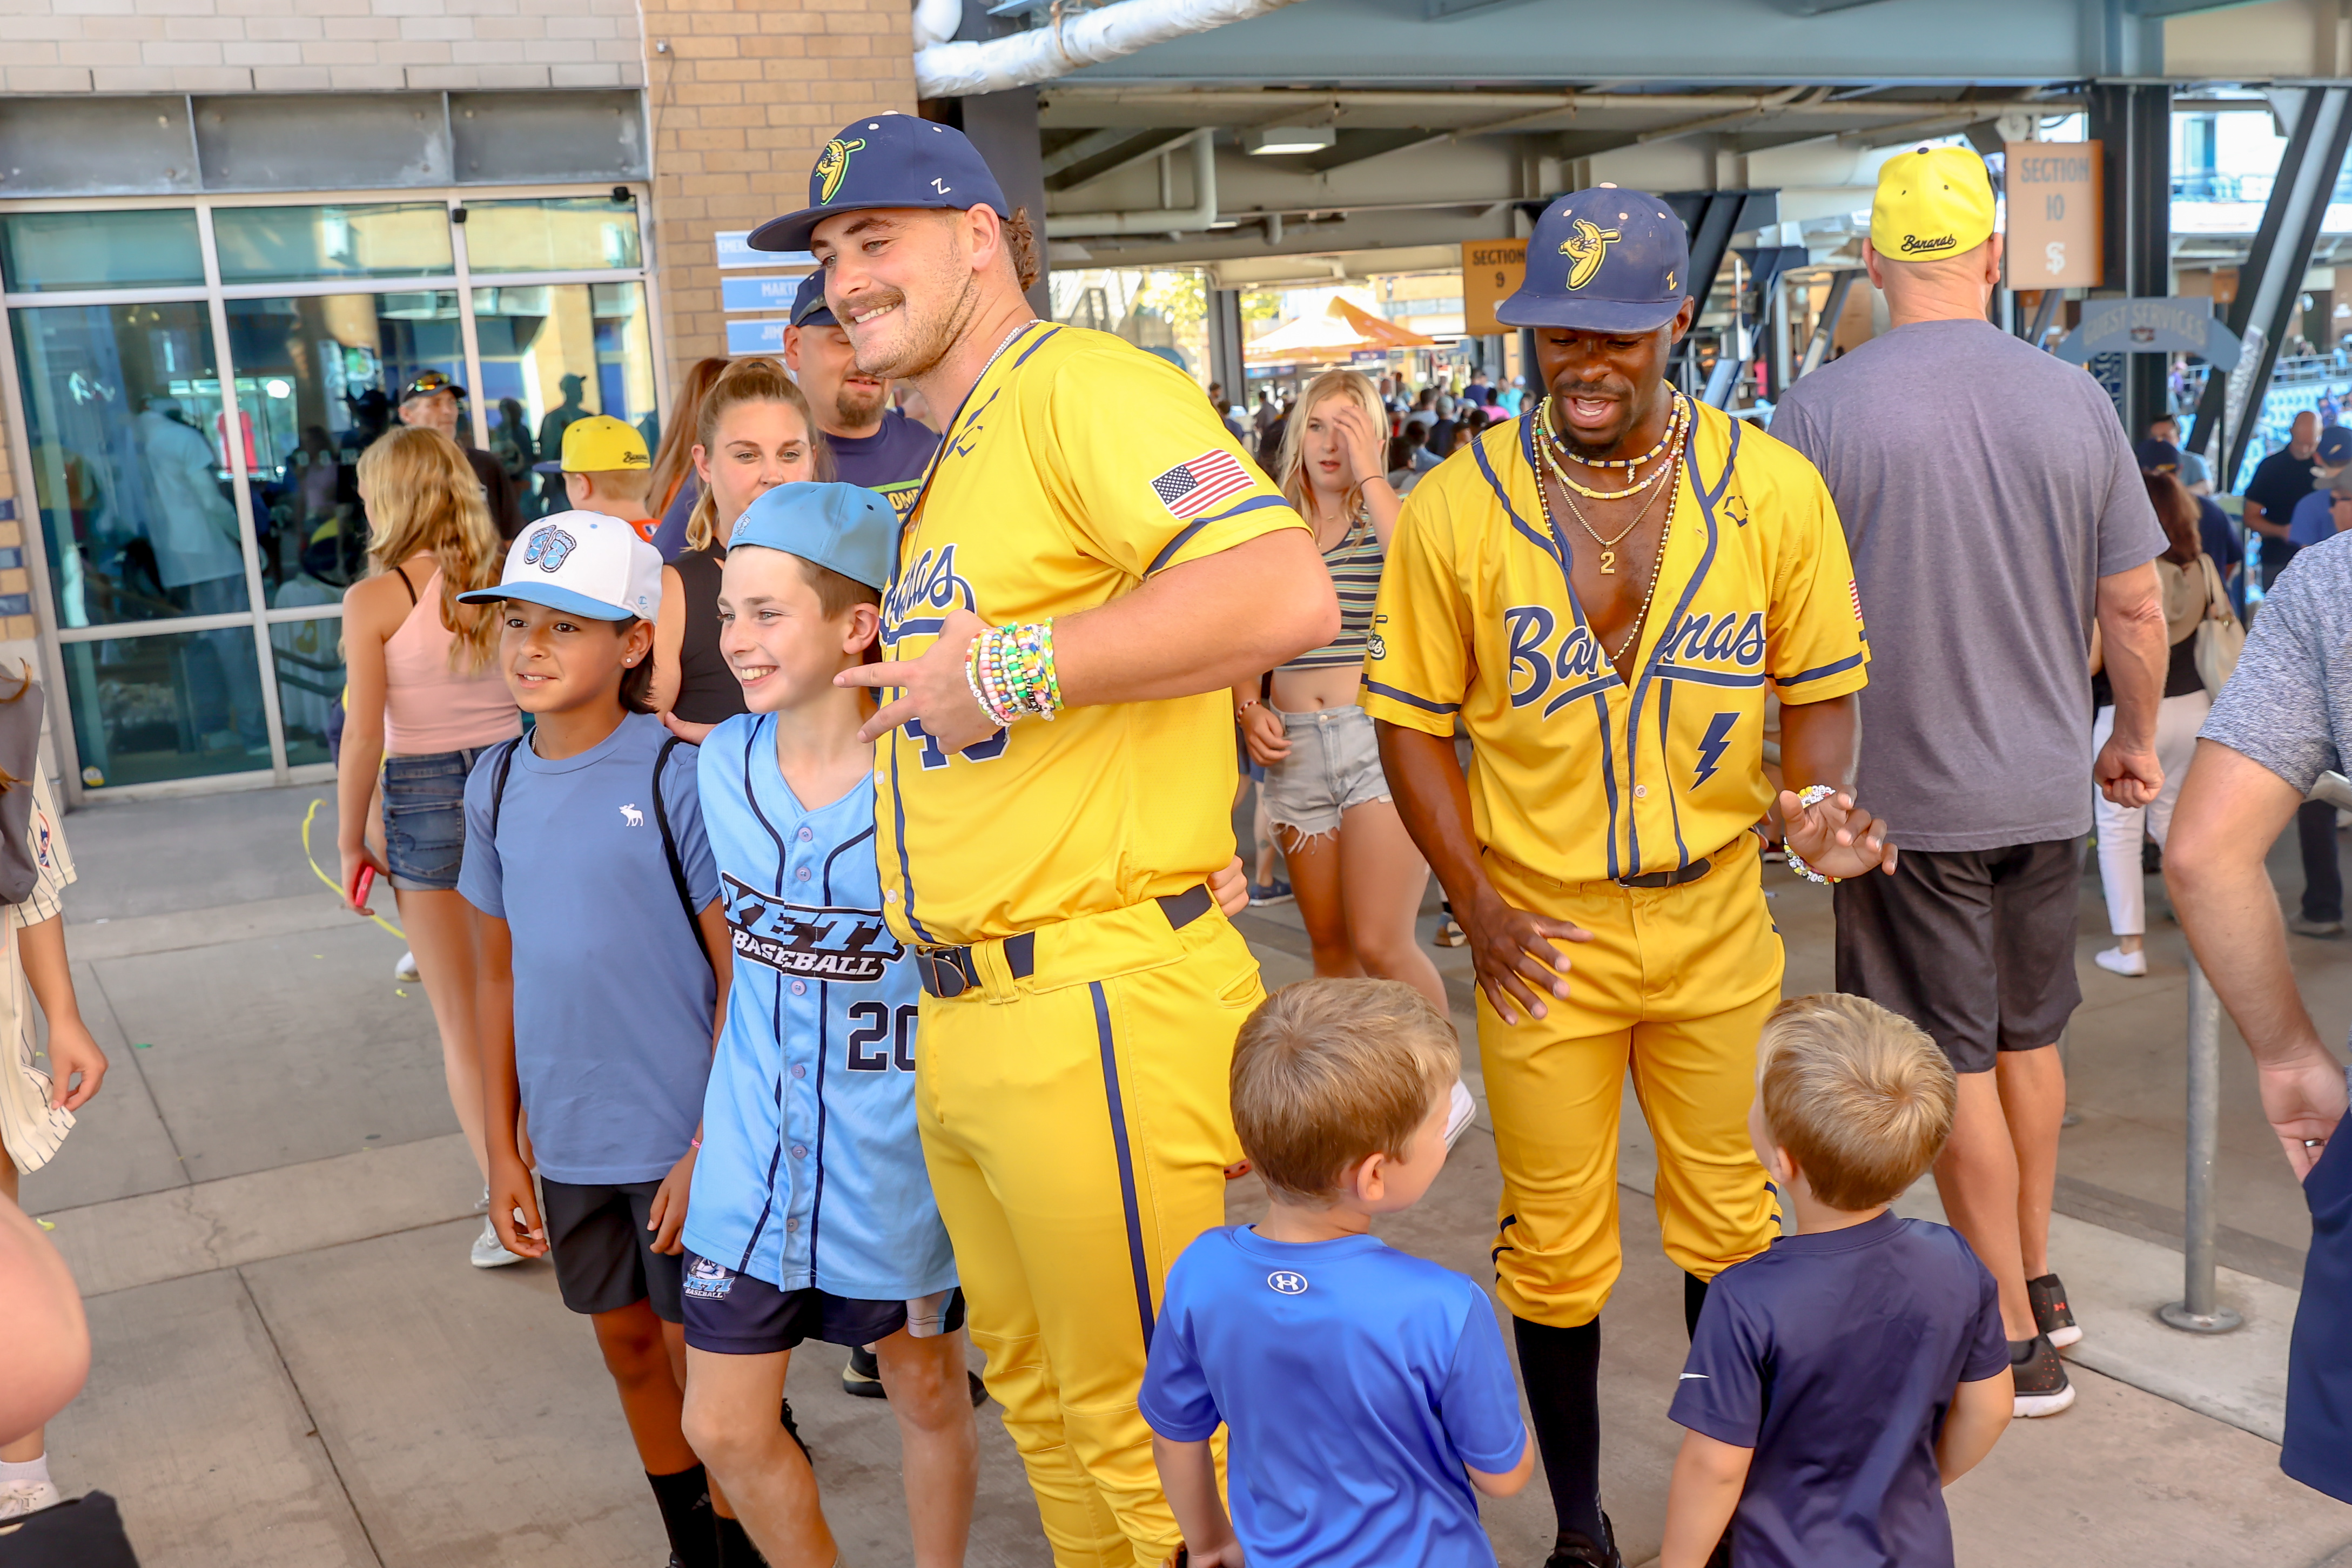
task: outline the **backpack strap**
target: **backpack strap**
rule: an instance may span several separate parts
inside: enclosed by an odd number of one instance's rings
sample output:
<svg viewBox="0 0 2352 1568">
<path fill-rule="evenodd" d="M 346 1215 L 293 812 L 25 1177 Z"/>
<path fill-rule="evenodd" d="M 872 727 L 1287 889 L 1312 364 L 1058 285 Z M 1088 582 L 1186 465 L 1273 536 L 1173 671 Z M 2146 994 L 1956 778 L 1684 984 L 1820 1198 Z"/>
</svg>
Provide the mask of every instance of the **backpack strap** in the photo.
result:
<svg viewBox="0 0 2352 1568">
<path fill-rule="evenodd" d="M 663 786 L 667 762 L 674 749 L 683 743 L 680 737 L 673 734 L 666 737 L 657 752 L 653 770 L 653 807 L 673 885 L 689 929 L 708 959 L 709 950 L 693 902 L 679 852 L 668 816 Z"/>
<path fill-rule="evenodd" d="M 523 743 L 525 736 L 518 736 L 502 745 L 492 765 L 492 793 L 489 807 L 489 842 L 495 850 L 503 798 L 516 748 Z"/>
</svg>

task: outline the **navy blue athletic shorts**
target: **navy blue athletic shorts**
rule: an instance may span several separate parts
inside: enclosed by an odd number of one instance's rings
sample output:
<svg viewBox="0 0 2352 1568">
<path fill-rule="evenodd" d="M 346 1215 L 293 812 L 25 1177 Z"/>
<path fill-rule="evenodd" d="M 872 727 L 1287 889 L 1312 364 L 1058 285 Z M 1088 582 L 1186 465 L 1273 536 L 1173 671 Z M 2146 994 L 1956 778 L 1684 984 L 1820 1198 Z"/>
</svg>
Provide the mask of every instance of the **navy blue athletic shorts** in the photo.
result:
<svg viewBox="0 0 2352 1568">
<path fill-rule="evenodd" d="M 686 1344 L 692 1348 L 719 1354 L 761 1354 L 790 1351 L 810 1338 L 851 1348 L 870 1344 L 897 1333 L 908 1322 L 908 1302 L 845 1298 L 813 1288 L 786 1291 L 755 1276 L 733 1271 L 688 1249 L 684 1255 L 682 1298 Z M 960 1289 L 947 1292 L 942 1333 L 962 1328 L 965 1311 Z"/>
</svg>

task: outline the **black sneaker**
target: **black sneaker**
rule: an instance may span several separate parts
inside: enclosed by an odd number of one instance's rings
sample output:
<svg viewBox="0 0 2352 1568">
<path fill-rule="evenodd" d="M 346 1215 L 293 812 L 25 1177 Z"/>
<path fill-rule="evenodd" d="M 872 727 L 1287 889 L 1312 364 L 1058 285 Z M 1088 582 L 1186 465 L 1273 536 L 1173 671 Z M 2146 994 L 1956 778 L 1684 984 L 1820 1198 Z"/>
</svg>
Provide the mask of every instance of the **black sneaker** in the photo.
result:
<svg viewBox="0 0 2352 1568">
<path fill-rule="evenodd" d="M 870 1347 L 853 1347 L 841 1376 L 844 1391 L 853 1396 L 872 1399 L 887 1399 L 887 1390 L 879 1378 L 877 1359 Z"/>
<path fill-rule="evenodd" d="M 2064 1363 L 2044 1335 L 2038 1334 L 2031 1342 L 2011 1342 L 2011 1367 L 2014 1382 L 2013 1415 L 2017 1417 L 2038 1417 L 2060 1413 L 2073 1405 L 2076 1395 L 2069 1381 Z"/>
<path fill-rule="evenodd" d="M 1602 1538 L 1598 1544 L 1580 1531 L 1563 1531 L 1559 1532 L 1554 1549 L 1546 1561 L 1545 1568 L 1623 1568 L 1623 1563 L 1614 1542 L 1612 1524 L 1604 1511 L 1601 1517 Z"/>
<path fill-rule="evenodd" d="M 798 1430 L 789 1398 L 785 1397 L 781 1402 L 781 1425 L 799 1448 L 805 1459 L 813 1459 L 813 1453 Z"/>
<path fill-rule="evenodd" d="M 2037 1327 L 2054 1347 L 2062 1349 L 2078 1343 L 2082 1337 L 2082 1331 L 2071 1311 L 2063 1285 L 2053 1272 L 2028 1281 L 2028 1291 Z"/>
</svg>

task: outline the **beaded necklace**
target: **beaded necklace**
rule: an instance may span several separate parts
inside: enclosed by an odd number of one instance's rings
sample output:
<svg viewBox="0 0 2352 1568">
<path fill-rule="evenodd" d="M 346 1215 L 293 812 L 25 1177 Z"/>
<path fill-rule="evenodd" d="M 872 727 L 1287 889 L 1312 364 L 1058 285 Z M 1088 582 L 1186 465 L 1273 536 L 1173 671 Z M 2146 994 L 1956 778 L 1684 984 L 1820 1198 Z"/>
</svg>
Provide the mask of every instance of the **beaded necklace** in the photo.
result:
<svg viewBox="0 0 2352 1568">
<path fill-rule="evenodd" d="M 1671 403 L 1665 433 L 1649 452 L 1633 459 L 1596 460 L 1582 458 L 1569 451 L 1555 431 L 1549 414 L 1552 400 L 1548 397 L 1538 410 L 1538 430 L 1543 438 L 1541 447 L 1548 465 L 1563 487 L 1593 500 L 1614 500 L 1631 497 L 1651 486 L 1664 469 L 1654 469 L 1649 476 L 1615 492 L 1589 487 L 1567 472 L 1561 455 L 1588 467 L 1634 469 L 1656 457 L 1687 428 L 1687 412 L 1682 399 L 1676 396 Z"/>
<path fill-rule="evenodd" d="M 1679 498 L 1679 485 L 1670 485 L 1667 493 L 1667 503 L 1653 563 L 1653 570 L 1639 610 L 1623 639 L 1613 653 L 1602 645 L 1604 653 L 1613 664 L 1639 641 L 1653 602 L 1669 543 Z M 1566 549 L 1566 540 L 1555 519 L 1549 497 L 1538 476 L 1537 488 L 1546 523 L 1554 538 Z M 1671 474 L 1679 465 L 1681 444 L 1676 443 L 1673 459 L 1663 470 Z"/>
</svg>

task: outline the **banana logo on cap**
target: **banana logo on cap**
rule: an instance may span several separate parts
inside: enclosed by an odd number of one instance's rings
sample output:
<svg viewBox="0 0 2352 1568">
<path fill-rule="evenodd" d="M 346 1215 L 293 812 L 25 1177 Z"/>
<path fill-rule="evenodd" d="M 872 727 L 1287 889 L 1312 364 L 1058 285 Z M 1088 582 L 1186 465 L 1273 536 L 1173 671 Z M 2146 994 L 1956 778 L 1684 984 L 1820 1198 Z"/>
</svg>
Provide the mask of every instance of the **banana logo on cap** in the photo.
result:
<svg viewBox="0 0 2352 1568">
<path fill-rule="evenodd" d="M 1591 221 L 1580 218 L 1574 220 L 1572 233 L 1559 246 L 1560 252 L 1573 262 L 1566 286 L 1570 290 L 1579 289 L 1591 281 L 1605 256 L 1608 246 L 1621 238 L 1620 230 L 1603 230 Z"/>
<path fill-rule="evenodd" d="M 817 206 L 829 204 L 836 193 L 845 176 L 850 155 L 867 145 L 863 139 L 846 141 L 837 138 L 827 142 L 816 162 L 815 171 L 820 182 Z"/>
</svg>

